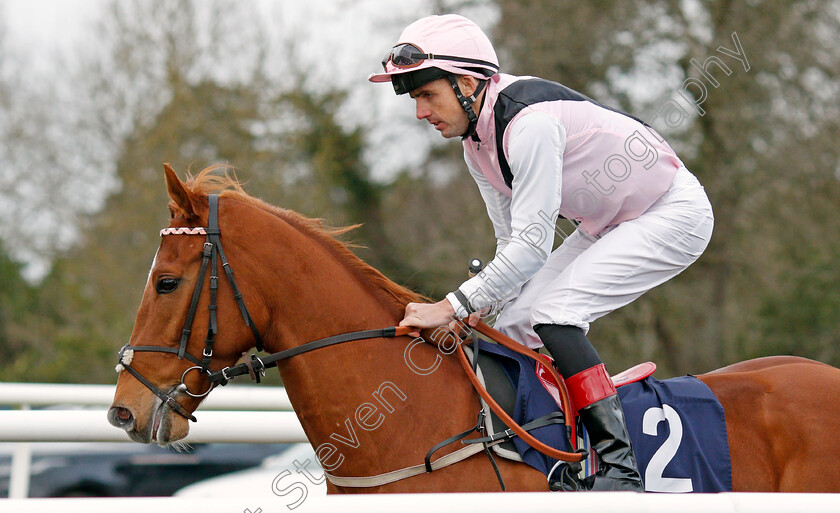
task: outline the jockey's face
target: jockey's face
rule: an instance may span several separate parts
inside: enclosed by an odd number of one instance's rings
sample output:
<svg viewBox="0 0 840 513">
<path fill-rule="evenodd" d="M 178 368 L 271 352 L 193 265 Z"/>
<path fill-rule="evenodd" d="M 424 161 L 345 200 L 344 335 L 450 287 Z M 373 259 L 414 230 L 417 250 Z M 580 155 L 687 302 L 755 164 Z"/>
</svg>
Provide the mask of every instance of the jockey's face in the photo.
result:
<svg viewBox="0 0 840 513">
<path fill-rule="evenodd" d="M 465 133 L 469 125 L 469 121 L 466 113 L 459 103 L 448 78 L 442 78 L 428 83 L 413 90 L 409 93 L 416 103 L 416 117 L 420 120 L 427 120 L 446 138 L 460 137 Z M 458 81 L 460 89 L 465 96 L 470 96 L 475 91 L 478 81 L 471 76 L 459 76 Z M 479 100 L 473 104 L 473 109 L 478 113 Z"/>
</svg>

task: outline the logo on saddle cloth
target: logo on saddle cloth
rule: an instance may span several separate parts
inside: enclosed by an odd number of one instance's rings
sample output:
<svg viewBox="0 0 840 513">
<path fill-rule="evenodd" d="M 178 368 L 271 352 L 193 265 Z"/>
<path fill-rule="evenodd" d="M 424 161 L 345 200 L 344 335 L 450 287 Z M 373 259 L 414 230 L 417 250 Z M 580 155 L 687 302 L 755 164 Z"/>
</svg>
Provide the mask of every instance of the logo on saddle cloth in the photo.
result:
<svg viewBox="0 0 840 513">
<path fill-rule="evenodd" d="M 690 492 L 714 493 L 732 490 L 731 467 L 723 408 L 707 386 L 691 375 L 661 381 L 649 376 L 656 367 L 652 364 L 643 364 L 614 377 L 625 415 L 627 426 L 638 462 L 646 491 L 675 493 Z M 517 391 L 514 420 L 524 423 L 559 410 L 560 398 L 558 387 L 549 374 L 540 364 L 495 344 L 483 343 L 481 349 L 494 354 Z M 556 462 L 532 449 L 516 437 L 513 442 L 525 462 L 547 474 Z M 556 433 L 545 440 L 536 431 L 531 434 L 547 443 L 552 439 L 556 443 L 558 439 Z M 598 469 L 588 464 L 584 470 L 588 476 Z M 560 426 L 547 426 L 539 429 L 549 431 Z M 585 448 L 590 448 L 584 435 Z M 564 451 L 568 447 L 557 447 Z"/>
</svg>

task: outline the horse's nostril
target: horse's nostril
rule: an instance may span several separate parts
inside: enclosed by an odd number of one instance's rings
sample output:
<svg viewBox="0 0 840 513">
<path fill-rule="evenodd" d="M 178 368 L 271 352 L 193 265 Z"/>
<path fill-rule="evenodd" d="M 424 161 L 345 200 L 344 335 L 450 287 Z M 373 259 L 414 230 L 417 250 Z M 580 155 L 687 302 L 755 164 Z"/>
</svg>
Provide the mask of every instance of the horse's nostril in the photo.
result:
<svg viewBox="0 0 840 513">
<path fill-rule="evenodd" d="M 116 427 L 127 429 L 133 422 L 133 415 L 129 409 L 121 407 L 111 407 L 107 416 L 110 423 Z"/>
</svg>

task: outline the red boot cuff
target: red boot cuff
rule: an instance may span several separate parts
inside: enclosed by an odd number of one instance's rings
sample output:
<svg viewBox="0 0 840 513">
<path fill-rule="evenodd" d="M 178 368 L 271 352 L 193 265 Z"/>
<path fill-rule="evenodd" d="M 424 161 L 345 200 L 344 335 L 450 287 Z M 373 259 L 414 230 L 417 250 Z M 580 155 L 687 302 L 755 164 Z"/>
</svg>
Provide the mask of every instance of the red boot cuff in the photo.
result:
<svg viewBox="0 0 840 513">
<path fill-rule="evenodd" d="M 565 380 L 565 383 L 575 410 L 579 410 L 600 400 L 613 395 L 617 393 L 615 388 L 606 370 L 605 365 L 601 363 L 574 375 Z"/>
</svg>

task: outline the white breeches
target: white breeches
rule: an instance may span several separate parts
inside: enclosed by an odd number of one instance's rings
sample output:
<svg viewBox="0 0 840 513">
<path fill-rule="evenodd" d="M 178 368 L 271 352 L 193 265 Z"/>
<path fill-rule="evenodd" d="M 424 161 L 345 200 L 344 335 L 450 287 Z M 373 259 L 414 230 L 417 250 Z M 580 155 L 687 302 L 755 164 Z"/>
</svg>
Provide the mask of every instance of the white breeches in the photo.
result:
<svg viewBox="0 0 840 513">
<path fill-rule="evenodd" d="M 542 345 L 532 326 L 539 324 L 576 325 L 587 332 L 591 322 L 633 301 L 649 290 L 676 276 L 696 260 L 708 245 L 713 229 L 714 220 L 711 206 L 703 188 L 692 173 L 681 166 L 669 190 L 640 217 L 622 223 L 594 238 L 578 228 L 553 252 L 545 264 L 523 287 L 519 296 L 507 304 L 497 319 L 495 327 L 512 338 L 536 349 Z"/>
</svg>

